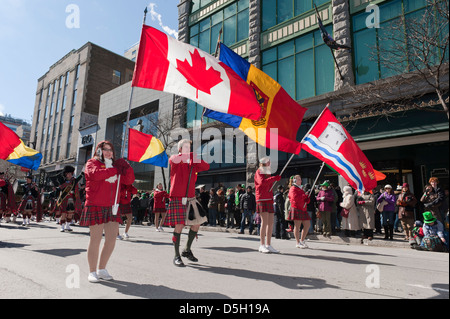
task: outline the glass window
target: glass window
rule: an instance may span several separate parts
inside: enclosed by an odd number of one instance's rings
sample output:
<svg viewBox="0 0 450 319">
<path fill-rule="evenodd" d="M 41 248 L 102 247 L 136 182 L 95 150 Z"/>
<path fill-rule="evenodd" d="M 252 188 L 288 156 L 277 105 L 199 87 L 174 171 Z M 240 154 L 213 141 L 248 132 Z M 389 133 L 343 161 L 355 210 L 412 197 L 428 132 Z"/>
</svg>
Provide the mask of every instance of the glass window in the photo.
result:
<svg viewBox="0 0 450 319">
<path fill-rule="evenodd" d="M 353 47 L 355 56 L 354 61 L 355 65 L 355 69 L 356 83 L 358 84 L 365 83 L 377 80 L 379 76 L 378 64 L 376 60 L 369 58 L 372 55 L 377 51 L 372 49 L 376 40 L 376 29 L 366 29 L 354 35 Z"/>
<path fill-rule="evenodd" d="M 237 37 L 236 42 L 246 39 L 249 37 L 249 10 L 247 9 L 237 14 L 238 15 L 237 20 Z"/>
<path fill-rule="evenodd" d="M 295 99 L 295 63 L 294 56 L 293 56 L 283 59 L 278 62 L 278 82 L 293 99 Z"/>
<path fill-rule="evenodd" d="M 198 23 L 190 27 L 190 35 L 193 36 L 198 34 L 199 32 L 199 25 Z"/>
<path fill-rule="evenodd" d="M 277 79 L 278 77 L 277 62 L 273 62 L 273 63 L 268 64 L 264 66 L 263 65 L 262 71 L 268 75 L 273 79 Z"/>
<path fill-rule="evenodd" d="M 282 44 L 278 46 L 278 59 L 280 59 L 280 60 L 286 57 L 293 55 L 295 50 L 294 43 L 294 41 L 289 41 L 289 42 Z"/>
<path fill-rule="evenodd" d="M 277 60 L 277 48 L 275 47 L 268 50 L 262 52 L 262 64 L 264 65 L 273 62 Z"/>
<path fill-rule="evenodd" d="M 234 17 L 229 18 L 224 21 L 223 41 L 224 45 L 230 46 L 236 42 L 236 16 L 232 16 Z"/>
<path fill-rule="evenodd" d="M 316 86 L 316 95 L 320 95 L 334 90 L 334 61 L 331 54 L 330 49 L 325 44 L 315 48 L 315 62 L 314 60 L 315 68 L 315 72 L 316 78 L 315 82 Z"/>
<path fill-rule="evenodd" d="M 223 20 L 223 11 L 220 11 L 211 16 L 211 24 L 214 25 L 221 23 L 219 24 L 221 24 Z"/>
<path fill-rule="evenodd" d="M 276 0 L 266 0 L 262 1 L 262 31 L 265 31 L 270 28 L 276 25 L 277 23 L 276 18 L 276 14 L 274 14 L 276 11 Z"/>
<path fill-rule="evenodd" d="M 211 46 L 210 50 L 211 54 L 214 54 L 216 49 L 220 31 L 222 27 L 222 24 L 219 24 L 212 27 L 211 32 Z"/>
<path fill-rule="evenodd" d="M 200 33 L 199 40 L 199 48 L 204 51 L 208 53 L 210 52 L 210 30 L 208 29 L 209 30 Z"/>
<path fill-rule="evenodd" d="M 294 12 L 295 16 L 300 15 L 312 9 L 311 2 L 307 0 L 294 0 Z"/>
<path fill-rule="evenodd" d="M 191 12 L 195 12 L 195 11 L 199 10 L 200 6 L 200 0 L 192 0 L 192 7 Z"/>
<path fill-rule="evenodd" d="M 239 12 L 244 10 L 248 8 L 249 8 L 249 0 L 239 0 L 237 4 L 238 4 L 238 10 Z"/>
<path fill-rule="evenodd" d="M 278 24 L 290 19 L 293 17 L 293 4 L 292 0 L 278 0 L 277 5 L 277 22 Z"/>
<path fill-rule="evenodd" d="M 231 5 L 225 8 L 223 12 L 224 12 L 224 19 L 226 19 L 236 14 L 237 7 L 235 2 L 234 4 Z"/>
<path fill-rule="evenodd" d="M 315 93 L 314 84 L 314 63 L 313 50 L 309 50 L 300 53 L 296 55 L 296 76 L 297 80 L 296 89 L 296 96 L 297 100 L 313 97 Z"/>
<path fill-rule="evenodd" d="M 211 25 L 210 20 L 210 18 L 206 18 L 206 19 L 201 21 L 199 24 L 200 32 L 204 31 L 209 29 Z"/>
</svg>

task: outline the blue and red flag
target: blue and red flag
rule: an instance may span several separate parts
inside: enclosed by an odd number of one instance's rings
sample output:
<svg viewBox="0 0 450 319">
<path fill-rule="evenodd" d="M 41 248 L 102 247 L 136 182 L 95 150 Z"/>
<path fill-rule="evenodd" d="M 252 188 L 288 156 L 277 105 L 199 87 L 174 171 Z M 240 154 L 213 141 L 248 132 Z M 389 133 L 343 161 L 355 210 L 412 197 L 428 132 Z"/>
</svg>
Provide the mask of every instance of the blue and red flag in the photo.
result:
<svg viewBox="0 0 450 319">
<path fill-rule="evenodd" d="M 310 130 L 305 136 L 302 141 L 302 149 L 324 162 L 336 171 L 355 189 L 362 193 L 365 190 L 370 191 L 377 186 L 376 174 L 372 165 L 357 144 L 346 130 L 327 107 L 326 107 Z"/>
<path fill-rule="evenodd" d="M 17 134 L 0 122 L 0 158 L 9 162 L 13 164 L 33 170 L 37 170 L 41 163 L 42 158 L 42 154 L 37 151 L 26 146 Z"/>
</svg>

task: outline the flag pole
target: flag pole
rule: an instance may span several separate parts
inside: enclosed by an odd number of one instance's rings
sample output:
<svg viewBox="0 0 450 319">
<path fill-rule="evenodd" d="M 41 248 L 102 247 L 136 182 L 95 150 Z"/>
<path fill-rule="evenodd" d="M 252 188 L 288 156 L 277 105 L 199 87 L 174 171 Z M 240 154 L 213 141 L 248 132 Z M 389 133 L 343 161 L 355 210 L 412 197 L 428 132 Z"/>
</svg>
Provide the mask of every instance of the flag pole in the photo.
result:
<svg viewBox="0 0 450 319">
<path fill-rule="evenodd" d="M 287 163 L 286 163 L 284 167 L 280 173 L 279 176 L 281 176 L 284 172 L 288 165 L 289 165 L 293 158 L 296 154 L 292 154 L 290 158 Z M 272 190 L 274 187 L 276 183 L 276 182 L 274 183 L 273 184 L 269 192 L 272 191 Z"/>
<path fill-rule="evenodd" d="M 129 125 L 131 113 L 132 101 L 134 91 L 134 87 L 135 86 L 131 85 L 131 90 L 128 108 L 126 124 L 125 134 L 121 147 L 121 158 L 124 158 L 125 154 L 125 144 L 128 138 L 130 125 Z M 115 201 L 112 210 L 113 215 L 117 215 L 119 207 L 118 200 L 120 188 L 120 183 L 121 175 L 119 174 L 117 182 L 117 187 L 115 197 Z M 146 18 L 148 11 L 147 7 L 145 7 L 143 20 L 143 24 L 144 26 L 146 22 Z"/>
<path fill-rule="evenodd" d="M 320 176 L 325 165 L 325 162 L 322 162 L 322 164 L 318 174 L 317 175 L 317 176 L 310 190 L 310 192 L 308 196 L 310 198 L 313 192 L 314 192 L 314 188 Z M 305 201 L 304 208 L 305 208 L 307 204 Z"/>
</svg>

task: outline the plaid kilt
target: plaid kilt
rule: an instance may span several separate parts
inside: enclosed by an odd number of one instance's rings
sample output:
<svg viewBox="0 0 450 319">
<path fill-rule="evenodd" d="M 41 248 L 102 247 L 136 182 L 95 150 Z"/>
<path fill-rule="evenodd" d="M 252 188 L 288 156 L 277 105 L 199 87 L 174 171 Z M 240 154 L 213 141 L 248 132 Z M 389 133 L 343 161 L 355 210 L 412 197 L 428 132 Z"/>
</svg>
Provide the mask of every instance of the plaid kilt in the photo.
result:
<svg viewBox="0 0 450 319">
<path fill-rule="evenodd" d="M 311 220 L 311 218 L 305 209 L 304 211 L 295 208 L 291 207 L 291 208 L 288 215 L 288 220 L 292 221 L 295 220 Z"/>
<path fill-rule="evenodd" d="M 265 201 L 257 202 L 256 208 L 256 212 L 260 213 L 264 213 L 266 212 L 270 213 L 274 213 L 274 204 L 273 200 L 269 200 Z"/>
<path fill-rule="evenodd" d="M 103 224 L 110 222 L 117 222 L 122 224 L 122 220 L 120 214 L 117 214 L 115 217 L 112 213 L 112 207 L 108 206 L 109 207 L 91 206 L 86 206 L 83 210 L 80 220 L 80 226 L 92 226 L 98 224 L 98 225 Z"/>
<path fill-rule="evenodd" d="M 182 224 L 185 225 L 186 207 L 187 206 L 182 204 L 182 198 L 180 197 L 176 197 L 174 198 L 170 198 L 170 200 L 169 205 L 167 213 L 167 218 L 166 220 L 169 226 L 174 226 L 178 224 Z"/>
<path fill-rule="evenodd" d="M 131 205 L 129 204 L 120 204 L 119 207 L 119 212 L 121 216 L 125 215 L 132 214 L 132 212 Z"/>
</svg>

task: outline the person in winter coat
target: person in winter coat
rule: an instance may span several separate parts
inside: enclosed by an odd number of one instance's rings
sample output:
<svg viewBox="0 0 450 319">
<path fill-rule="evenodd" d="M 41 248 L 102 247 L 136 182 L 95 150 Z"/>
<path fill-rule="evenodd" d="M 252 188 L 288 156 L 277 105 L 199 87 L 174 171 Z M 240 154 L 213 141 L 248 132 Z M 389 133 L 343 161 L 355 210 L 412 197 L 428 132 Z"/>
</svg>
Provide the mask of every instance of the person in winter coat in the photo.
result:
<svg viewBox="0 0 450 319">
<path fill-rule="evenodd" d="M 426 186 L 425 192 L 419 201 L 424 202 L 425 210 L 431 212 L 442 224 L 445 217 L 446 212 L 443 213 L 445 214 L 441 214 L 440 207 L 445 199 L 445 194 L 443 190 L 439 186 L 439 180 L 435 177 L 431 177 L 429 180 L 429 185 Z"/>
<path fill-rule="evenodd" d="M 233 188 L 229 188 L 227 192 L 226 199 L 227 200 L 226 205 L 226 228 L 234 228 L 234 215 L 236 207 L 235 202 L 235 197 L 234 190 Z"/>
<path fill-rule="evenodd" d="M 359 211 L 359 216 L 361 224 L 363 231 L 363 235 L 361 241 L 362 244 L 364 239 L 373 240 L 373 231 L 375 227 L 375 209 L 374 202 L 375 204 L 375 199 L 374 195 L 367 191 L 363 194 L 357 197 L 357 204 L 358 204 L 357 208 Z"/>
<path fill-rule="evenodd" d="M 244 234 L 245 223 L 246 217 L 249 222 L 249 234 L 252 235 L 254 226 L 253 221 L 253 215 L 256 210 L 256 201 L 255 196 L 252 192 L 252 188 L 253 187 L 249 186 L 246 189 L 246 193 L 242 194 L 240 197 L 239 203 L 239 207 L 242 212 L 242 217 L 240 225 L 240 230 L 239 234 Z"/>
<path fill-rule="evenodd" d="M 209 217 L 209 225 L 215 227 L 217 223 L 218 207 L 219 202 L 219 198 L 214 188 L 210 188 L 210 197 L 208 205 Z"/>
<path fill-rule="evenodd" d="M 382 212 L 383 225 L 385 232 L 385 239 L 393 240 L 393 234 L 395 218 L 395 206 L 396 200 L 394 192 L 393 194 L 393 189 L 391 185 L 387 184 L 385 187 L 385 192 L 382 193 L 377 200 L 377 204 L 381 204 L 384 200 L 386 202 Z"/>
<path fill-rule="evenodd" d="M 341 212 L 342 216 L 342 227 L 345 231 L 345 233 L 348 237 L 348 235 L 355 236 L 357 231 L 360 229 L 360 225 L 359 218 L 355 203 L 355 196 L 351 187 L 346 185 L 343 189 L 343 201 L 339 205 L 343 208 Z"/>
<path fill-rule="evenodd" d="M 90 234 L 90 240 L 87 252 L 87 256 L 90 272 L 88 278 L 88 282 L 99 282 L 99 279 L 109 280 L 113 279 L 106 270 L 106 266 L 115 248 L 116 238 L 119 231 L 119 225 L 122 221 L 120 214 L 113 213 L 113 205 L 115 205 L 118 179 L 118 174 L 123 181 L 134 180 L 134 173 L 129 164 L 123 159 L 116 159 L 112 143 L 107 141 L 102 141 L 96 147 L 93 158 L 88 161 L 85 166 L 86 194 L 85 206 L 80 219 L 80 226 L 89 226 Z M 103 233 L 105 236 L 105 242 L 99 258 L 99 251 Z"/>
<path fill-rule="evenodd" d="M 260 242 L 259 252 L 266 253 L 278 253 L 280 252 L 271 246 L 271 240 L 273 229 L 274 218 L 273 193 L 271 190 L 274 183 L 280 180 L 282 176 L 270 176 L 271 172 L 270 161 L 270 157 L 265 157 L 260 160 L 260 166 L 255 175 L 255 194 L 257 207 L 256 208 L 257 213 L 259 213 L 261 217 Z"/>
<path fill-rule="evenodd" d="M 403 228 L 405 232 L 405 240 L 409 241 L 412 237 L 412 231 L 414 227 L 414 223 L 415 219 L 414 212 L 415 205 L 417 204 L 417 200 L 414 195 L 414 194 L 410 192 L 409 185 L 407 182 L 402 185 L 402 192 L 398 195 L 396 203 L 398 207 L 398 217 L 400 220 Z"/>
<path fill-rule="evenodd" d="M 331 213 L 333 209 L 332 205 L 335 200 L 334 192 L 330 189 L 330 185 L 328 181 L 326 181 L 320 185 L 321 189 L 317 195 L 316 198 L 321 216 L 323 227 L 323 235 L 326 237 L 331 237 Z"/>
</svg>

